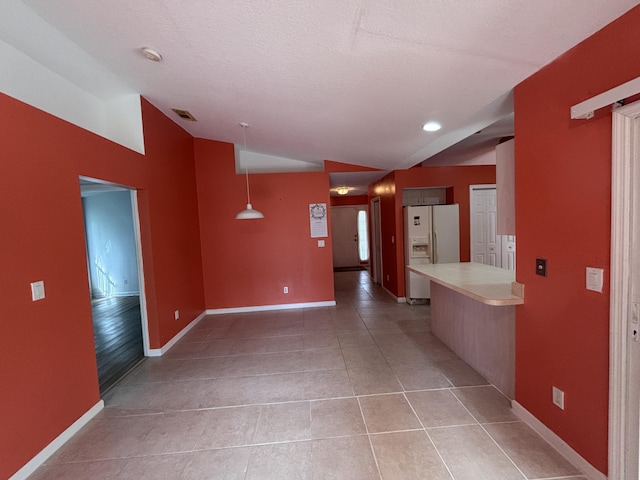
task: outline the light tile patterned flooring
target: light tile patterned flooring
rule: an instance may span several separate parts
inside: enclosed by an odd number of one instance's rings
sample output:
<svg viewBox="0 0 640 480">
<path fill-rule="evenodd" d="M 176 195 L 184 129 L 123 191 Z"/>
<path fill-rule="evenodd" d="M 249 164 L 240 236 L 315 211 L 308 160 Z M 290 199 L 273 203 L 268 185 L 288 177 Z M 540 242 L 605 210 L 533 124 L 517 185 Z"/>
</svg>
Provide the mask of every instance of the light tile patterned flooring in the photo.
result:
<svg viewBox="0 0 640 480">
<path fill-rule="evenodd" d="M 336 273 L 336 307 L 206 317 L 161 359 L 148 359 L 106 396 L 106 408 L 33 475 L 33 479 L 324 479 L 423 479 L 436 480 L 587 479 L 512 414 L 507 399 L 441 343 L 429 332 L 429 307 L 394 303 L 378 286 L 373 286 L 365 272 Z"/>
</svg>

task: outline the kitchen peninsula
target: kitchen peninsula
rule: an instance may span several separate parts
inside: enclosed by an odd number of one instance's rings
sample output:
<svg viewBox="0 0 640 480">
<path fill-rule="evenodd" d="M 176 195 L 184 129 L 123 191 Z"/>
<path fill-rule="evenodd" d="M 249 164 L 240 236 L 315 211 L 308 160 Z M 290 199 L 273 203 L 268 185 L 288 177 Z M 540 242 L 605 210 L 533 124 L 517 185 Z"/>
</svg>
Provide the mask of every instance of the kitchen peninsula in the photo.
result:
<svg viewBox="0 0 640 480">
<path fill-rule="evenodd" d="M 524 303 L 523 286 L 515 282 L 515 272 L 483 264 L 469 262 L 465 263 L 433 264 L 407 267 L 412 271 L 431 280 L 431 327 L 433 334 L 437 337 L 510 399 L 514 399 L 515 389 L 515 306 Z"/>
</svg>

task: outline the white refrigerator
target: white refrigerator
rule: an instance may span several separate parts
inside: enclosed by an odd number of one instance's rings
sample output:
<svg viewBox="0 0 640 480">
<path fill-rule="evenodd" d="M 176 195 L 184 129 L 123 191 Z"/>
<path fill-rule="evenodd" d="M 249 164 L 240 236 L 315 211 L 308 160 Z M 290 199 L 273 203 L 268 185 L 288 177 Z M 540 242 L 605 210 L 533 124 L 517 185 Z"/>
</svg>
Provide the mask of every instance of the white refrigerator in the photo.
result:
<svg viewBox="0 0 640 480">
<path fill-rule="evenodd" d="M 456 203 L 452 205 L 417 206 L 404 206 L 404 221 L 405 265 L 410 266 L 437 263 L 456 263 L 460 261 L 459 218 L 459 207 Z M 408 302 L 417 299 L 430 299 L 430 281 L 410 271 L 405 266 L 405 296 Z"/>
</svg>

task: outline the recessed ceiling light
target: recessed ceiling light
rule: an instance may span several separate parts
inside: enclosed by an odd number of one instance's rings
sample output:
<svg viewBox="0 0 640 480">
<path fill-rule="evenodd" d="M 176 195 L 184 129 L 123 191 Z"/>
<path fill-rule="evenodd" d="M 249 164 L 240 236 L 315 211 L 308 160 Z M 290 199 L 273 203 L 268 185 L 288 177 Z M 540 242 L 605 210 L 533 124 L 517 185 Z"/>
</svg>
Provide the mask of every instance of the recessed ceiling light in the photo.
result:
<svg viewBox="0 0 640 480">
<path fill-rule="evenodd" d="M 349 188 L 347 187 L 338 187 L 337 189 L 336 187 L 336 192 L 340 195 L 345 195 L 349 193 Z"/>
<path fill-rule="evenodd" d="M 425 123 L 423 126 L 423 130 L 427 132 L 433 132 L 437 131 L 441 129 L 441 124 L 437 122 L 433 121 L 432 121 Z"/>
<path fill-rule="evenodd" d="M 162 55 L 154 49 L 149 47 L 143 47 L 141 50 L 144 56 L 148 59 L 155 62 L 160 62 L 162 59 Z"/>
</svg>

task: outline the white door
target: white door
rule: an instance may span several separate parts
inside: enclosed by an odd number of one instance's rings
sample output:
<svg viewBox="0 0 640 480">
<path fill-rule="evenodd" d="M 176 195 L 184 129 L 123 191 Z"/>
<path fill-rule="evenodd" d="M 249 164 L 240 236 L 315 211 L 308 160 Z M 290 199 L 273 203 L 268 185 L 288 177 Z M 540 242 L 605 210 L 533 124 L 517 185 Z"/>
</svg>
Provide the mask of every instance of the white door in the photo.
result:
<svg viewBox="0 0 640 480">
<path fill-rule="evenodd" d="M 613 480 L 635 480 L 639 478 L 640 452 L 640 250 L 640 101 L 614 110 L 613 118 L 612 208 L 611 262 L 610 355 L 609 438 L 609 478 Z"/>
<path fill-rule="evenodd" d="M 513 271 L 515 271 L 516 243 L 516 239 L 515 235 L 502 235 L 502 255 L 502 268 Z"/>
<path fill-rule="evenodd" d="M 640 195 L 640 120 L 634 121 L 633 148 L 635 155 L 635 161 L 632 168 L 633 174 L 633 197 L 631 201 L 632 221 L 632 230 L 631 248 L 629 253 L 630 259 L 630 298 L 631 322 L 626 335 L 630 360 L 628 371 L 628 395 L 627 399 L 630 425 L 634 426 L 628 433 L 627 451 L 635 453 L 629 456 L 627 467 L 627 472 L 629 472 L 625 478 L 640 479 L 640 349 Z"/>
<path fill-rule="evenodd" d="M 331 212 L 332 235 L 333 257 L 333 264 L 334 268 L 347 267 L 355 267 L 359 266 L 357 220 L 359 208 L 356 206 L 346 206 L 344 207 L 332 207 Z"/>
<path fill-rule="evenodd" d="M 495 185 L 472 185 L 470 188 L 470 197 L 471 219 L 470 231 L 471 237 L 471 261 L 501 267 L 502 265 L 502 240 L 497 233 L 497 201 Z"/>
</svg>

